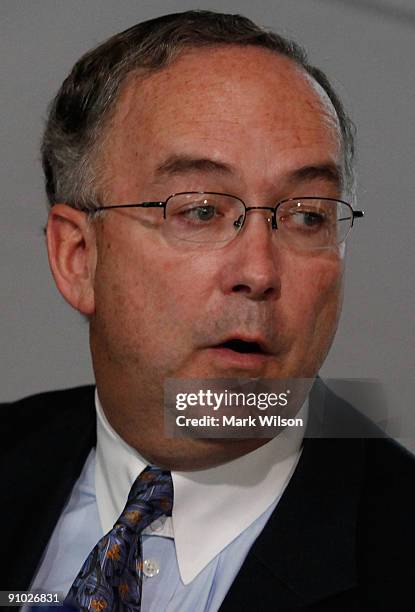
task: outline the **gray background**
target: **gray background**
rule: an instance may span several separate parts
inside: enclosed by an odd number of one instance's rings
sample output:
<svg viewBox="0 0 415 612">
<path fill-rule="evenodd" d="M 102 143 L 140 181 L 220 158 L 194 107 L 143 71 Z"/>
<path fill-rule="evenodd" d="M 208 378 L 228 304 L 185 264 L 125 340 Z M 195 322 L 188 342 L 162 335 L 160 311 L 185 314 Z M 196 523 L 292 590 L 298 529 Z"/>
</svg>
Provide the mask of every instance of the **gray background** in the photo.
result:
<svg viewBox="0 0 415 612">
<path fill-rule="evenodd" d="M 78 56 L 108 36 L 137 22 L 169 12 L 203 8 L 242 13 L 258 22 L 299 40 L 308 48 L 311 60 L 329 73 L 358 127 L 359 173 L 358 203 L 368 216 L 355 227 L 349 245 L 345 303 L 337 338 L 321 373 L 326 376 L 379 379 L 384 386 L 386 401 L 395 414 L 403 415 L 402 442 L 415 450 L 414 369 L 414 218 L 415 8 L 413 0 L 292 0 L 234 1 L 86 0 L 1 0 L 0 5 L 1 127 L 1 237 L 0 252 L 2 307 L 1 328 L 2 352 L 0 400 L 10 400 L 35 392 L 93 381 L 89 357 L 87 324 L 67 306 L 56 291 L 49 272 L 42 230 L 47 217 L 38 149 L 47 105 Z"/>
</svg>

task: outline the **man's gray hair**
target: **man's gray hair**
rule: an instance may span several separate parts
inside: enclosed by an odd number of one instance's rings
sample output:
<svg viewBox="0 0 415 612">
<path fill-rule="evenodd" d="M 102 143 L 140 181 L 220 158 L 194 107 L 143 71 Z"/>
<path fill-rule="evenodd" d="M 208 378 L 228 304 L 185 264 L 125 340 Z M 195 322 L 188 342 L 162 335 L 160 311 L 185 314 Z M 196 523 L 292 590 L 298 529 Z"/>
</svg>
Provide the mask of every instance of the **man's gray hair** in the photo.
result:
<svg viewBox="0 0 415 612">
<path fill-rule="evenodd" d="M 107 127 L 114 111 L 121 87 L 133 73 L 144 77 L 163 68 L 173 61 L 183 49 L 223 45 L 238 45 L 262 47 L 290 59 L 305 70 L 323 89 L 331 101 L 338 117 L 342 138 L 344 166 L 344 190 L 353 194 L 354 184 L 354 127 L 341 102 L 325 74 L 318 68 L 311 65 L 303 48 L 293 41 L 273 32 L 261 28 L 246 17 L 207 11 L 188 11 L 167 15 L 140 23 L 112 37 L 83 56 L 75 65 L 58 92 L 51 105 L 42 144 L 42 158 L 48 201 L 51 206 L 58 202 L 64 202 L 75 207 L 86 207 L 92 210 L 103 201 L 102 174 L 99 169 L 100 149 L 103 145 Z"/>
</svg>

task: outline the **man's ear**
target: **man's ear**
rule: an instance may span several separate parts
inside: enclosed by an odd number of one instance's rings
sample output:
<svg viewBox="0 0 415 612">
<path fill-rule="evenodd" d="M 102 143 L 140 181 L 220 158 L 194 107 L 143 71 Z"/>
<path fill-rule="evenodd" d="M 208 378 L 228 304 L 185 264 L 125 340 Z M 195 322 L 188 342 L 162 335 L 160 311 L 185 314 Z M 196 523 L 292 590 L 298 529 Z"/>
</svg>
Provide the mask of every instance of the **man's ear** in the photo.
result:
<svg viewBox="0 0 415 612">
<path fill-rule="evenodd" d="M 59 290 L 68 303 L 83 314 L 87 316 L 93 314 L 95 309 L 94 288 L 94 276 L 97 257 L 96 252 L 96 239 L 94 226 L 88 219 L 86 214 L 65 204 L 55 204 L 50 211 L 46 231 L 49 262 L 54 279 Z"/>
</svg>

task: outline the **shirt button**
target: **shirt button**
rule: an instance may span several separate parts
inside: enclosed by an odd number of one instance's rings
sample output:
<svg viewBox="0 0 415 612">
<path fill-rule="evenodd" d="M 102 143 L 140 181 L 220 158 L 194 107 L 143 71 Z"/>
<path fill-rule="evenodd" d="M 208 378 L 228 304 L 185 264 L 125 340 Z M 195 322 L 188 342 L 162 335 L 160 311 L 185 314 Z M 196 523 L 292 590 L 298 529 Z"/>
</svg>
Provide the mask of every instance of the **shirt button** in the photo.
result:
<svg viewBox="0 0 415 612">
<path fill-rule="evenodd" d="M 166 517 L 162 517 L 162 518 L 157 519 L 151 523 L 150 528 L 151 531 L 156 532 L 161 531 L 163 527 L 166 520 Z"/>
<path fill-rule="evenodd" d="M 149 559 L 145 559 L 143 565 L 143 571 L 144 575 L 150 578 L 153 577 L 159 573 L 160 569 L 159 565 L 155 560 Z"/>
</svg>

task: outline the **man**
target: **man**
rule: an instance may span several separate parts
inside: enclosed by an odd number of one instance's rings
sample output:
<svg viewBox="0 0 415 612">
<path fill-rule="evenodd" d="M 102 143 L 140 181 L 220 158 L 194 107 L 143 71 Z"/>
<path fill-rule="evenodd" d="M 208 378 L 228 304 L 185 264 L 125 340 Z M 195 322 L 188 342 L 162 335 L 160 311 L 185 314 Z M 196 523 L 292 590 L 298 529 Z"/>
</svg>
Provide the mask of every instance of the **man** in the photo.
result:
<svg viewBox="0 0 415 612">
<path fill-rule="evenodd" d="M 43 143 L 43 158 L 50 209 L 47 238 L 50 265 L 58 288 L 69 304 L 88 318 L 96 386 L 35 396 L 9 406 L 3 457 L 7 566 L 2 573 L 2 589 L 62 592 L 74 609 L 189 610 L 330 610 L 409 609 L 413 503 L 408 495 L 414 460 L 390 440 L 302 440 L 304 432 L 283 433 L 273 439 L 201 439 L 165 436 L 163 420 L 164 382 L 168 379 L 250 378 L 269 379 L 315 378 L 332 342 L 341 310 L 345 238 L 359 212 L 353 210 L 353 141 L 350 121 L 324 74 L 310 65 L 296 44 L 264 31 L 243 17 L 193 11 L 148 21 L 114 37 L 78 61 L 52 105 Z M 310 400 L 310 422 L 316 410 L 343 413 L 353 410 L 317 384 Z M 165 508 L 154 511 L 161 498 Z M 147 523 L 133 528 L 145 516 Z"/>
</svg>

